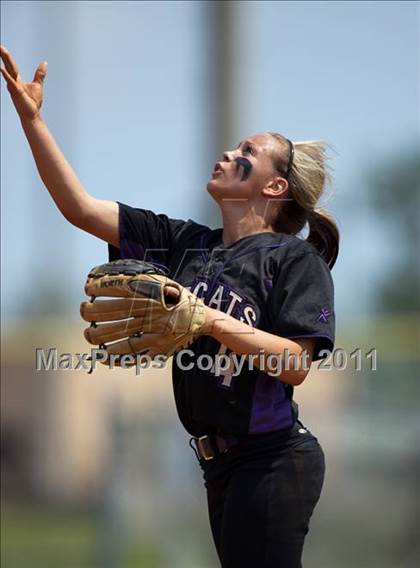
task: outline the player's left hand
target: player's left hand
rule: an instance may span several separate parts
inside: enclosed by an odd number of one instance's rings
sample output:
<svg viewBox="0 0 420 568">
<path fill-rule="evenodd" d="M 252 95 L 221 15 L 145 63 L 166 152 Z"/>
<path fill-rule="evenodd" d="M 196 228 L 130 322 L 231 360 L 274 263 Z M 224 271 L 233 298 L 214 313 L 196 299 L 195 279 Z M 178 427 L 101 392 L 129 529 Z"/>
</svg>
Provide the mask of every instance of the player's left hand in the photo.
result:
<svg viewBox="0 0 420 568">
<path fill-rule="evenodd" d="M 92 300 L 81 303 L 81 315 L 84 320 L 90 322 L 91 326 L 84 331 L 85 337 L 89 343 L 106 347 L 107 354 L 142 354 L 151 356 L 162 355 L 169 356 L 188 345 L 203 333 L 206 320 L 206 312 L 204 303 L 180 284 L 170 279 L 158 268 L 152 264 L 136 260 L 118 260 L 94 268 L 89 273 L 85 287 L 85 292 Z"/>
<path fill-rule="evenodd" d="M 10 53 L 4 46 L 0 46 L 0 55 L 5 67 L 0 69 L 0 71 L 6 81 L 8 90 L 15 107 L 21 119 L 28 119 L 32 120 L 38 116 L 43 102 L 43 85 L 47 72 L 47 62 L 45 61 L 40 63 L 37 68 L 32 82 L 26 84 L 21 78 L 18 67 L 14 59 Z"/>
</svg>

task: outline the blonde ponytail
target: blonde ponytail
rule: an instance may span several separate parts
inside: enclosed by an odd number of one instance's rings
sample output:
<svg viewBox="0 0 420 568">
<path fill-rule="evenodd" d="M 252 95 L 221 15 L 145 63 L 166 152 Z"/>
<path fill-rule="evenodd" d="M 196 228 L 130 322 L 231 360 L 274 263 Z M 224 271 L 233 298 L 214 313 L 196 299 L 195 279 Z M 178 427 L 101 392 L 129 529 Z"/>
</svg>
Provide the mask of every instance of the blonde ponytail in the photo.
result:
<svg viewBox="0 0 420 568">
<path fill-rule="evenodd" d="M 286 199 L 282 203 L 274 223 L 274 230 L 290 234 L 298 234 L 308 222 L 309 232 L 307 239 L 316 248 L 327 263 L 332 268 L 337 258 L 339 249 L 339 231 L 336 223 L 331 215 L 322 209 L 317 209 L 316 205 L 331 177 L 327 164 L 327 151 L 328 147 L 323 141 L 305 141 L 292 143 L 294 150 L 292 163 L 287 177 L 289 185 L 289 192 Z M 275 166 L 279 173 L 283 175 L 287 169 L 290 152 L 288 140 L 278 133 L 269 133 L 281 144 L 281 151 L 273 157 Z"/>
<path fill-rule="evenodd" d="M 336 223 L 332 216 L 326 211 L 322 209 L 315 209 L 314 211 L 310 212 L 308 217 L 309 233 L 307 240 L 319 251 L 321 255 L 331 268 L 333 267 L 338 256 L 339 248 L 339 231 Z"/>
</svg>

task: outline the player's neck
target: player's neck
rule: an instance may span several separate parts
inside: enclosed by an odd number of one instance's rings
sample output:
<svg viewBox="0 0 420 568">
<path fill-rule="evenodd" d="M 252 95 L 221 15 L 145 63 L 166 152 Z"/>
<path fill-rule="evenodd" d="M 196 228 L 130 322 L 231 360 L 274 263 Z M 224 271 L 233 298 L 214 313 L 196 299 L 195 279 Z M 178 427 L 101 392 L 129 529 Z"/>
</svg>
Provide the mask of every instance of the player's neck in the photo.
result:
<svg viewBox="0 0 420 568">
<path fill-rule="evenodd" d="M 227 210 L 224 208 L 222 209 L 223 229 L 223 242 L 224 246 L 229 246 L 244 237 L 264 232 L 274 232 L 272 227 L 267 223 L 262 214 L 253 209 L 249 209 L 246 211 L 240 211 L 240 207 L 233 208 L 233 207 Z"/>
</svg>

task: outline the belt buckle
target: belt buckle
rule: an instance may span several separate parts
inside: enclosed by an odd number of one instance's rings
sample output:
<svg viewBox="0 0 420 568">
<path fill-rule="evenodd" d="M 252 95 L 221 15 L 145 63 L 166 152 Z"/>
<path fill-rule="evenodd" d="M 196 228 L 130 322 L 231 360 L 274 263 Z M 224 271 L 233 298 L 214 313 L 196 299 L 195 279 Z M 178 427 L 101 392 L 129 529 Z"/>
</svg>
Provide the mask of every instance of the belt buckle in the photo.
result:
<svg viewBox="0 0 420 568">
<path fill-rule="evenodd" d="M 205 435 L 195 439 L 196 444 L 199 455 L 206 461 L 214 459 L 215 455 L 214 451 L 211 445 L 209 436 Z"/>
</svg>

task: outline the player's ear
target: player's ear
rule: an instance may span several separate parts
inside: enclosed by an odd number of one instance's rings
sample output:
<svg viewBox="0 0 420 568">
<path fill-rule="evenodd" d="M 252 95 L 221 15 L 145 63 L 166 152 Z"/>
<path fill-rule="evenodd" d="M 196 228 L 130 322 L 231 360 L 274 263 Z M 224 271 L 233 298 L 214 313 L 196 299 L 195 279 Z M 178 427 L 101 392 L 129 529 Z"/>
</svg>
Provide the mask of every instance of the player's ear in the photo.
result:
<svg viewBox="0 0 420 568">
<path fill-rule="evenodd" d="M 281 177 L 277 177 L 272 180 L 266 184 L 266 185 L 262 190 L 262 194 L 266 197 L 276 198 L 280 198 L 284 197 L 288 189 L 288 184 L 287 180 Z"/>
</svg>

